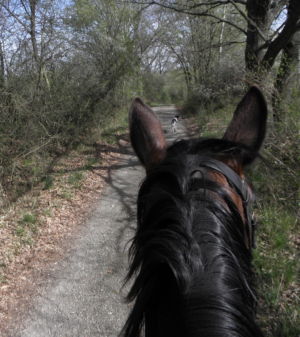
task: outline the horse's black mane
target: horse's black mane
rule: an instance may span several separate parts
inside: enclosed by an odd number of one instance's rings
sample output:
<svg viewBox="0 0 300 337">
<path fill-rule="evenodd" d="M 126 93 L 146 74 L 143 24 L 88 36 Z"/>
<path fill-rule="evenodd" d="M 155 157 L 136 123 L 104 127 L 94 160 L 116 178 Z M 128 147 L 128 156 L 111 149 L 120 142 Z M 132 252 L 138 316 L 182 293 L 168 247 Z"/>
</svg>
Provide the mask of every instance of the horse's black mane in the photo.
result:
<svg viewBox="0 0 300 337">
<path fill-rule="evenodd" d="M 245 244 L 243 221 L 227 190 L 216 182 L 208 178 L 207 170 L 200 167 L 200 156 L 204 155 L 214 158 L 238 158 L 245 162 L 253 155 L 247 147 L 223 140 L 209 139 L 177 142 L 169 148 L 165 159 L 158 165 L 149 170 L 147 176 L 140 189 L 138 200 L 138 227 L 130 250 L 131 264 L 127 279 L 137 275 L 127 299 L 136 301 L 123 331 L 125 337 L 139 336 L 146 316 L 151 320 L 153 315 L 161 315 L 159 319 L 162 325 L 165 320 L 173 323 L 174 331 L 169 334 L 165 332 L 160 335 L 189 337 L 204 336 L 263 336 L 254 320 L 256 298 L 253 288 L 253 274 L 251 268 L 251 252 Z"/>
</svg>

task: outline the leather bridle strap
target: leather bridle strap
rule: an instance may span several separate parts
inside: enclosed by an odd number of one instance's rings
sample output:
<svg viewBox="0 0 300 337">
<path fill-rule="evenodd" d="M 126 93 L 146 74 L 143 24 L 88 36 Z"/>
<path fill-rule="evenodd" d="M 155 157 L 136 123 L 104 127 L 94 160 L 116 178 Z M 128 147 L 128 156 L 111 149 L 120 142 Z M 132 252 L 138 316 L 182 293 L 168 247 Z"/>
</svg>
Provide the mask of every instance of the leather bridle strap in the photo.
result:
<svg viewBox="0 0 300 337">
<path fill-rule="evenodd" d="M 229 166 L 222 162 L 208 157 L 200 157 L 200 167 L 210 168 L 224 175 L 229 183 L 236 191 L 240 196 L 243 202 L 244 209 L 247 220 L 247 227 L 249 242 L 249 247 L 255 248 L 255 234 L 254 236 L 256 226 L 256 222 L 255 222 L 252 210 L 252 204 L 254 201 L 254 197 L 249 191 L 249 187 L 245 180 L 240 177 L 236 172 L 232 170 Z"/>
</svg>

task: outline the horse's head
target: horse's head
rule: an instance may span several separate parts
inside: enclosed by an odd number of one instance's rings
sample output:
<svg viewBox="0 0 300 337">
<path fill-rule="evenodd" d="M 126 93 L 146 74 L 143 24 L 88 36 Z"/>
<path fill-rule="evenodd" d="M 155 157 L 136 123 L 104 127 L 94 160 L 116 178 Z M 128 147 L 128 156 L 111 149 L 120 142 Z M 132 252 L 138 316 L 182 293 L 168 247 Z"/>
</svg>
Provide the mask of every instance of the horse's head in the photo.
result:
<svg viewBox="0 0 300 337">
<path fill-rule="evenodd" d="M 129 300 L 135 300 L 135 304 L 124 328 L 125 337 L 139 336 L 144 323 L 146 336 L 263 336 L 254 319 L 256 298 L 252 283 L 251 250 L 253 243 L 253 230 L 251 214 L 252 191 L 244 178 L 243 169 L 256 158 L 265 136 L 267 113 L 267 107 L 263 96 L 258 88 L 252 87 L 238 105 L 222 139 L 194 139 L 177 141 L 168 148 L 160 122 L 151 109 L 139 99 L 134 100 L 130 113 L 130 135 L 133 148 L 146 170 L 146 178 L 141 186 L 138 198 L 137 227 L 130 251 L 132 259 L 128 277 L 137 276 L 128 295 Z"/>
<path fill-rule="evenodd" d="M 241 145 L 248 149 L 247 154 L 244 152 L 242 156 L 237 155 L 234 159 L 234 163 L 227 160 L 227 164 L 233 168 L 239 175 L 242 171 L 242 167 L 252 162 L 256 157 L 264 139 L 266 127 L 267 113 L 267 106 L 263 95 L 257 87 L 251 87 L 237 107 L 235 111 L 232 119 L 223 137 L 223 140 Z M 153 111 L 137 97 L 133 102 L 129 115 L 130 135 L 132 145 L 137 155 L 141 162 L 147 170 L 161 162 L 167 156 L 167 147 L 165 137 L 160 123 Z M 222 161 L 226 161 L 224 157 Z"/>
<path fill-rule="evenodd" d="M 245 223 L 250 223 L 250 205 L 249 200 L 252 194 L 251 190 L 245 182 L 243 168 L 252 162 L 257 156 L 263 142 L 265 136 L 267 115 L 267 106 L 263 95 L 257 87 L 251 87 L 244 97 L 238 105 L 235 111 L 232 119 L 222 139 L 213 139 L 180 141 L 167 148 L 165 137 L 160 123 L 153 111 L 138 98 L 134 100 L 130 113 L 130 135 L 132 145 L 138 157 L 145 168 L 148 174 L 157 168 L 169 158 L 173 156 L 182 157 L 185 155 L 192 155 L 198 162 L 199 172 L 204 168 L 211 179 L 227 189 L 230 195 Z M 248 238 L 247 247 L 253 244 L 251 237 L 251 230 L 244 236 Z M 193 174 L 197 176 L 197 169 Z"/>
</svg>

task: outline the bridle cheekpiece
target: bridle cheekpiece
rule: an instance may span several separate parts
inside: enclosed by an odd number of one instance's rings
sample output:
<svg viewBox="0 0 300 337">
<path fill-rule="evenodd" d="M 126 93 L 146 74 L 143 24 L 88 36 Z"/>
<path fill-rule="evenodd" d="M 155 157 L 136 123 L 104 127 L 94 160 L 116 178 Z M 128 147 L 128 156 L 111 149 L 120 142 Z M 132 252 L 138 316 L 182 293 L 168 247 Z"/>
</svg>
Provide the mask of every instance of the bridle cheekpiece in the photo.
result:
<svg viewBox="0 0 300 337">
<path fill-rule="evenodd" d="M 256 248 L 255 240 L 255 236 L 256 222 L 252 208 L 255 200 L 254 194 L 250 193 L 250 188 L 247 182 L 242 178 L 232 169 L 224 163 L 218 160 L 207 157 L 200 156 L 200 167 L 209 168 L 214 170 L 222 174 L 227 180 L 231 187 L 238 193 L 242 200 L 243 204 L 244 211 L 246 218 L 246 228 L 249 244 L 249 248 Z"/>
</svg>

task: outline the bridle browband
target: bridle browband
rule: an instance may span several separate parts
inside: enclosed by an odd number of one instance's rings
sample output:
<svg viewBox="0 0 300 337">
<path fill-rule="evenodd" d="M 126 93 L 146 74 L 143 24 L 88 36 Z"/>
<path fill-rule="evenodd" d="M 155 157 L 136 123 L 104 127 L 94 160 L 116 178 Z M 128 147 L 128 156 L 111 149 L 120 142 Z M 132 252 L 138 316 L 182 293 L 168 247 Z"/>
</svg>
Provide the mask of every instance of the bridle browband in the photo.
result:
<svg viewBox="0 0 300 337">
<path fill-rule="evenodd" d="M 224 163 L 218 160 L 207 157 L 201 157 L 199 166 L 212 169 L 220 173 L 225 176 L 228 182 L 240 196 L 242 200 L 245 214 L 247 223 L 246 224 L 246 229 L 248 237 L 249 243 L 249 248 L 255 248 L 255 235 L 256 223 L 252 209 L 253 203 L 255 199 L 254 195 L 249 192 L 250 188 L 246 181 L 239 176 L 234 170 Z"/>
</svg>

